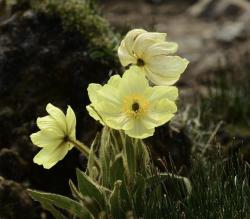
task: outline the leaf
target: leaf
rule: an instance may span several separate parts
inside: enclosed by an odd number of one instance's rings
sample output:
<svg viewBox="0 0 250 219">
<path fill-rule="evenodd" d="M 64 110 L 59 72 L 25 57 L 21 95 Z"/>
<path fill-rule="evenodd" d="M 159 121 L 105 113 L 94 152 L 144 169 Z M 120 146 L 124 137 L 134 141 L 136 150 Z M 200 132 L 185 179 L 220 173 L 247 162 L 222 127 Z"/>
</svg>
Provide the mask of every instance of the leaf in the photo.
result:
<svg viewBox="0 0 250 219">
<path fill-rule="evenodd" d="M 54 206 L 65 210 L 71 214 L 78 216 L 80 218 L 93 219 L 93 217 L 87 209 L 74 200 L 70 199 L 70 198 L 55 194 L 42 192 L 33 190 L 28 190 L 29 193 L 31 197 L 35 200 L 40 202 L 43 206 L 48 207 L 48 205 L 52 205 Z M 50 210 L 52 209 L 47 209 Z"/>
<path fill-rule="evenodd" d="M 124 150 L 125 166 L 127 166 L 128 170 L 128 174 L 129 180 L 133 180 L 134 176 L 135 178 L 136 170 L 136 157 L 134 143 L 132 139 L 128 136 L 126 136 L 125 141 Z"/>
<path fill-rule="evenodd" d="M 121 130 L 119 131 L 112 129 L 110 131 L 110 140 L 112 144 L 114 153 L 114 155 L 116 155 L 120 153 L 123 147 L 123 141 L 124 135 Z"/>
<path fill-rule="evenodd" d="M 83 199 L 83 196 L 82 195 L 78 190 L 72 180 L 69 180 L 69 184 L 71 192 L 74 198 L 80 201 L 84 200 Z"/>
<path fill-rule="evenodd" d="M 97 202 L 89 197 L 84 197 L 78 190 L 72 181 L 73 180 L 69 180 L 70 189 L 71 189 L 73 196 L 79 200 L 81 202 L 82 202 L 85 207 L 93 214 L 94 218 L 98 218 L 98 214 L 99 215 L 101 211 Z"/>
<path fill-rule="evenodd" d="M 45 203 L 44 204 L 43 202 L 42 207 L 47 210 L 52 214 L 55 219 L 67 219 L 65 216 L 52 205 Z"/>
<path fill-rule="evenodd" d="M 122 202 L 121 205 L 122 203 L 122 208 L 124 211 L 125 212 L 131 211 L 133 204 L 133 199 L 132 195 L 133 195 L 131 191 L 128 189 L 130 189 L 128 184 L 126 182 L 126 176 L 124 175 L 122 179 L 122 183 L 123 182 L 120 188 L 120 194 Z"/>
<path fill-rule="evenodd" d="M 143 215 L 143 210 L 144 212 L 143 206 L 145 205 L 146 197 L 146 187 L 145 178 L 143 176 L 139 175 L 136 176 L 135 184 L 133 190 L 133 200 L 136 211 L 139 215 Z"/>
<path fill-rule="evenodd" d="M 88 176 L 85 173 L 78 169 L 76 169 L 77 179 L 78 183 L 78 187 L 80 192 L 83 196 L 87 196 L 93 199 L 99 204 L 102 209 L 105 208 L 105 199 L 104 194 L 101 188 L 101 186 L 96 183 Z"/>
<path fill-rule="evenodd" d="M 148 185 L 152 185 L 159 184 L 164 182 L 168 192 L 173 195 L 176 196 L 176 195 L 181 196 L 189 197 L 192 191 L 192 188 L 190 180 L 188 178 L 180 176 L 170 173 L 159 173 L 161 174 L 157 175 L 147 178 L 147 183 Z"/>
<path fill-rule="evenodd" d="M 135 143 L 136 153 L 137 163 L 138 167 L 137 167 L 140 171 L 141 174 L 146 174 L 149 165 L 150 159 L 150 158 L 147 146 L 144 143 L 141 139 L 136 139 Z"/>
<path fill-rule="evenodd" d="M 98 160 L 96 158 L 96 154 L 95 154 L 100 143 L 100 135 L 98 132 L 94 140 L 91 145 L 90 152 L 88 159 L 87 167 L 86 171 L 90 178 L 94 180 L 96 180 L 96 179 L 100 173 L 97 168 L 95 162 L 98 162 L 100 167 L 100 164 Z"/>
<path fill-rule="evenodd" d="M 110 172 L 113 174 L 110 174 L 110 178 L 109 180 L 111 185 L 114 185 L 115 181 L 120 180 L 122 180 L 124 176 L 125 169 L 124 168 L 123 159 L 121 154 L 120 154 L 116 156 L 115 160 L 112 165 L 110 169 Z"/>
<path fill-rule="evenodd" d="M 120 190 L 122 183 L 122 181 L 121 180 L 117 180 L 114 185 L 114 188 L 110 196 L 110 203 L 111 211 L 113 218 L 121 219 L 125 218 L 125 215 L 121 206 L 121 201 Z"/>
<path fill-rule="evenodd" d="M 109 182 L 110 170 L 110 163 L 112 159 L 111 160 L 110 149 L 110 130 L 108 127 L 104 127 L 102 131 L 100 146 L 99 153 L 100 162 L 102 173 L 102 185 L 105 186 L 109 187 L 110 186 Z"/>
</svg>

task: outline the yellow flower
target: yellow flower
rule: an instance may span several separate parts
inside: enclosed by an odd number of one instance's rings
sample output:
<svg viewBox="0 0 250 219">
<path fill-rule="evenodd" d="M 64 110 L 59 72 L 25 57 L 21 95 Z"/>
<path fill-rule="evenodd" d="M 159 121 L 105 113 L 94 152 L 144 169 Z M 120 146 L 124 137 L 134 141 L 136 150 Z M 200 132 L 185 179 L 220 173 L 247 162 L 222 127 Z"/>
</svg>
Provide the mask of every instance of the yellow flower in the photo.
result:
<svg viewBox="0 0 250 219">
<path fill-rule="evenodd" d="M 46 108 L 49 115 L 42 117 L 37 119 L 37 125 L 40 129 L 40 131 L 33 133 L 30 137 L 33 144 L 37 146 L 43 148 L 39 152 L 34 158 L 33 162 L 43 166 L 44 168 L 49 169 L 66 156 L 67 152 L 73 148 L 73 144 L 69 140 L 76 140 L 75 134 L 76 122 L 76 118 L 74 112 L 70 106 L 68 107 L 66 115 L 58 108 L 49 103 Z"/>
<path fill-rule="evenodd" d="M 90 84 L 88 88 L 88 92 L 91 104 L 86 107 L 90 115 L 95 119 L 112 128 L 125 131 L 125 133 L 131 137 L 138 138 L 145 138 L 153 135 L 155 127 L 162 125 L 171 119 L 176 111 L 177 108 L 174 102 L 178 95 L 178 91 L 176 87 L 172 86 L 158 86 L 150 87 L 147 80 L 138 67 L 133 66 L 123 74 L 122 78 L 118 75 L 112 76 L 106 85 L 102 86 L 99 84 Z"/>
<path fill-rule="evenodd" d="M 184 58 L 178 56 L 172 55 L 177 52 L 178 45 L 173 42 L 166 42 L 166 33 L 148 32 L 142 29 L 135 29 L 128 32 L 118 49 L 118 54 L 120 61 L 123 66 L 127 66 L 131 64 L 140 67 L 141 71 L 145 73 L 146 77 L 156 85 L 172 85 L 178 80 L 180 76 L 185 70 L 189 62 Z"/>
</svg>

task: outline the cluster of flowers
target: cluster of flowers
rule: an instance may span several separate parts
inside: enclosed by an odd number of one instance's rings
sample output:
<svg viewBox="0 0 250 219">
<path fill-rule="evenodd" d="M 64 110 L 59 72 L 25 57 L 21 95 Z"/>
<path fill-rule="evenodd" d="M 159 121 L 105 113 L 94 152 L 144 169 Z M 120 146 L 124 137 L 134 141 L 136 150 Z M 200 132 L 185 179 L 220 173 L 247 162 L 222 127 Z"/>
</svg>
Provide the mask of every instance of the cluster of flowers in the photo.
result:
<svg viewBox="0 0 250 219">
<path fill-rule="evenodd" d="M 156 127 L 163 125 L 171 119 L 177 110 L 175 102 L 178 96 L 178 89 L 173 85 L 180 77 L 185 70 L 189 62 L 185 59 L 175 55 L 178 47 L 176 43 L 166 41 L 166 33 L 148 32 L 142 29 L 135 29 L 128 32 L 118 48 L 118 54 L 121 64 L 127 69 L 123 75 L 115 75 L 110 78 L 106 85 L 102 85 L 93 83 L 89 85 L 88 92 L 91 104 L 86 107 L 91 116 L 102 124 L 114 129 L 120 130 L 124 130 L 128 136 L 142 139 L 153 135 Z M 32 143 L 43 149 L 34 157 L 34 162 L 47 168 L 50 168 L 65 157 L 68 151 L 72 149 L 76 141 L 75 131 L 76 123 L 75 115 L 71 107 L 68 107 L 66 116 L 62 111 L 49 103 L 46 108 L 49 115 L 41 118 L 37 118 L 37 125 L 42 130 L 31 135 Z"/>
</svg>

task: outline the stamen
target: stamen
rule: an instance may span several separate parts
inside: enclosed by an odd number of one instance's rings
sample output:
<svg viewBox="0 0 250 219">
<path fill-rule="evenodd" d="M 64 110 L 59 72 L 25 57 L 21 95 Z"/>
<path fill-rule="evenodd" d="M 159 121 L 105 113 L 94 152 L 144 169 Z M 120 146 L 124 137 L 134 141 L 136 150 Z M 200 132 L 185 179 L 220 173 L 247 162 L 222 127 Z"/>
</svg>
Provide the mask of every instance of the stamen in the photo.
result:
<svg viewBox="0 0 250 219">
<path fill-rule="evenodd" d="M 64 142 L 68 142 L 69 138 L 69 136 L 65 135 L 64 138 L 63 142 L 64 140 Z"/>
<path fill-rule="evenodd" d="M 132 105 L 132 110 L 136 112 L 140 109 L 140 105 L 136 102 L 135 101 Z"/>
<path fill-rule="evenodd" d="M 143 60 L 142 59 L 138 59 L 137 62 L 137 66 L 144 66 L 145 64 Z"/>
</svg>

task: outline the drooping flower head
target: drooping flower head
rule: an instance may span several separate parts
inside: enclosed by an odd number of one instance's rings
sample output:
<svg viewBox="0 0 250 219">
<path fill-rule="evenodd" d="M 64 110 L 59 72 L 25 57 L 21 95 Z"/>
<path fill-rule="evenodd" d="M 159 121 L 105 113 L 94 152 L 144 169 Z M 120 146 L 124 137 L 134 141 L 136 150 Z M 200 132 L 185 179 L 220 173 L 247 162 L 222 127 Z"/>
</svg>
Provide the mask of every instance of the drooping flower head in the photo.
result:
<svg viewBox="0 0 250 219">
<path fill-rule="evenodd" d="M 120 130 L 124 130 L 127 135 L 136 138 L 145 138 L 153 135 L 155 127 L 162 125 L 171 119 L 176 111 L 177 108 L 174 102 L 178 95 L 178 91 L 176 87 L 172 86 L 158 86 L 150 87 L 147 80 L 138 67 L 133 66 L 123 74 L 122 78 L 118 75 L 112 76 L 108 82 L 108 83 L 103 86 L 99 84 L 90 84 L 88 88 L 88 92 L 91 104 L 86 107 L 89 113 L 93 118 L 114 129 Z"/>
<path fill-rule="evenodd" d="M 173 42 L 166 42 L 166 33 L 148 32 L 142 29 L 135 29 L 130 31 L 129 31 L 125 37 L 122 41 L 118 49 L 118 54 L 120 61 L 123 66 L 133 65 L 137 65 L 150 81 L 157 85 L 172 85 L 178 80 L 180 76 L 185 70 L 189 62 L 185 59 L 175 55 L 172 55 L 177 52 L 178 45 Z"/>
<path fill-rule="evenodd" d="M 49 115 L 42 117 L 37 118 L 37 126 L 39 127 L 40 131 L 33 133 L 30 137 L 33 144 L 38 146 L 42 148 L 38 154 L 34 157 L 33 162 L 43 166 L 44 168 L 49 169 L 66 156 L 67 152 L 73 148 L 73 145 L 70 140 L 75 140 L 76 118 L 74 112 L 70 106 L 68 106 L 66 116 L 60 109 L 56 107 L 51 104 L 47 104 L 46 110 Z"/>
</svg>

